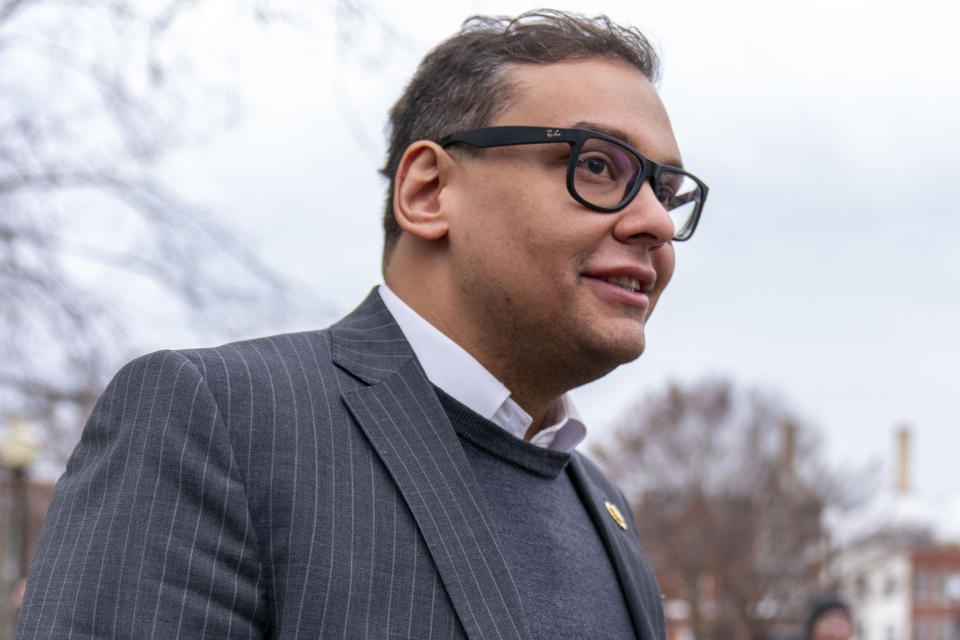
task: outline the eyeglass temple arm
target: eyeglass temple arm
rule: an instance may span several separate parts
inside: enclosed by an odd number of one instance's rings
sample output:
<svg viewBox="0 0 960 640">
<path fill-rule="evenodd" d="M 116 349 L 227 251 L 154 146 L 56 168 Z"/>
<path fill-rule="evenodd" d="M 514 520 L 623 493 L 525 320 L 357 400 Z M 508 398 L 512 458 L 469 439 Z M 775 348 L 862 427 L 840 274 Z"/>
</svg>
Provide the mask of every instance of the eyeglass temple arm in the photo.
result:
<svg viewBox="0 0 960 640">
<path fill-rule="evenodd" d="M 536 144 L 551 142 L 562 142 L 572 145 L 576 143 L 576 136 L 565 130 L 540 127 L 515 126 L 507 126 L 465 131 L 447 136 L 437 142 L 442 146 L 447 146 L 454 143 L 465 143 L 475 147 L 482 148 L 501 146 Z"/>
</svg>

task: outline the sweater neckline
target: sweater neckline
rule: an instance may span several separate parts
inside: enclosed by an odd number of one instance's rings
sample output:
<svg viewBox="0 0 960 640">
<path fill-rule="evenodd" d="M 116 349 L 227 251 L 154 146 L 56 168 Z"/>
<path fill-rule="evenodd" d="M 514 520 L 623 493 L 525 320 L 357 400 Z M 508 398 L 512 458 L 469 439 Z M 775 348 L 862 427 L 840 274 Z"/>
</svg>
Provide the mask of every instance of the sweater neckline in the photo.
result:
<svg viewBox="0 0 960 640">
<path fill-rule="evenodd" d="M 511 434 L 501 427 L 473 411 L 434 385 L 441 404 L 445 410 L 458 436 L 485 452 L 528 471 L 546 478 L 554 478 L 562 472 L 572 457 L 572 452 L 555 451 L 531 444 Z"/>
</svg>

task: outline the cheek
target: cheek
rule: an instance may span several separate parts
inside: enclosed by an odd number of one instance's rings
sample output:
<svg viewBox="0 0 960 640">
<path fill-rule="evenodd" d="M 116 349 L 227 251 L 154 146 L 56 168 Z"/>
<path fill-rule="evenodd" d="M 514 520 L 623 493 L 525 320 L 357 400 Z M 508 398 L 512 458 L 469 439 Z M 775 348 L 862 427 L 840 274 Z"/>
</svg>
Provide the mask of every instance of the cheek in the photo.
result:
<svg viewBox="0 0 960 640">
<path fill-rule="evenodd" d="M 543 291 L 552 290 L 554 295 L 560 295 L 590 251 L 584 246 L 585 229 L 574 229 L 577 218 L 571 217 L 569 198 L 562 181 L 551 174 L 530 171 L 528 166 L 523 166 L 526 171 L 510 170 L 510 179 L 504 180 L 503 172 L 481 173 L 469 184 L 469 208 L 463 208 L 457 224 L 451 230 L 450 238 L 453 255 L 469 255 L 474 269 L 483 269 L 498 281 L 507 280 L 510 288 L 518 292 L 527 291 L 529 295 L 541 295 Z M 553 193 L 557 181 L 563 193 Z"/>
<path fill-rule="evenodd" d="M 585 246 L 585 234 L 574 232 L 572 226 L 565 226 L 553 220 L 543 220 L 533 225 L 525 224 L 515 232 L 513 247 L 515 252 L 513 259 L 522 265 L 535 281 L 535 285 L 549 288 L 553 296 L 562 296 L 568 294 L 571 285 L 575 285 L 583 268 L 593 253 L 592 247 Z"/>
<path fill-rule="evenodd" d="M 652 254 L 652 262 L 657 274 L 657 285 L 658 293 L 663 291 L 672 278 L 675 268 L 675 250 L 672 243 L 661 246 Z"/>
<path fill-rule="evenodd" d="M 506 265 L 528 274 L 539 274 L 539 277 L 547 277 L 564 255 L 569 255 L 569 249 L 563 241 L 562 227 L 557 225 L 555 219 L 537 208 L 536 204 L 516 197 L 509 206 L 499 206 L 492 212 L 490 218 L 482 221 L 483 229 L 475 230 L 487 236 L 488 250 Z"/>
</svg>

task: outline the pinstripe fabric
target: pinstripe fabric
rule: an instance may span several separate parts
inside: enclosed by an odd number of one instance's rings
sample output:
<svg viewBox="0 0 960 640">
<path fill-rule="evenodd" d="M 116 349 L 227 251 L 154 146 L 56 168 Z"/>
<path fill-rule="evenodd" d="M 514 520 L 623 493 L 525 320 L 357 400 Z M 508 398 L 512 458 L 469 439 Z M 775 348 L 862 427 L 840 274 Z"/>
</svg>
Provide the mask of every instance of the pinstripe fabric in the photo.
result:
<svg viewBox="0 0 960 640">
<path fill-rule="evenodd" d="M 16 638 L 473 638 L 528 638 L 521 606 L 459 442 L 396 324 L 374 292 L 352 315 L 325 331 L 277 336 L 204 350 L 154 353 L 131 362 L 118 373 L 98 402 L 57 487 L 31 573 Z M 642 585 L 628 601 L 642 638 L 663 638 L 658 596 L 635 539 L 610 530 L 604 539 L 623 579 Z M 618 495 L 598 474 L 583 473 L 584 491 L 602 501 Z"/>
</svg>

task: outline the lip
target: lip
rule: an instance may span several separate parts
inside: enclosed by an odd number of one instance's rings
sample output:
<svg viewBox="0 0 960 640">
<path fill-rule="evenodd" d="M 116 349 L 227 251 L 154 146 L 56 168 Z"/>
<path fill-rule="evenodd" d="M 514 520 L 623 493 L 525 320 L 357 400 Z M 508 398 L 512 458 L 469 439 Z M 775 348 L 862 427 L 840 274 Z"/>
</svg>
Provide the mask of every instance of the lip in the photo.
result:
<svg viewBox="0 0 960 640">
<path fill-rule="evenodd" d="M 595 279 L 622 277 L 627 277 L 639 281 L 641 291 L 649 294 L 653 288 L 657 278 L 655 270 L 651 267 L 641 265 L 632 264 L 606 267 L 593 267 L 582 273 L 584 277 Z"/>
<path fill-rule="evenodd" d="M 595 268 L 581 274 L 584 280 L 588 282 L 601 298 L 613 302 L 643 309 L 650 308 L 650 295 L 656 280 L 656 273 L 652 268 L 635 265 L 623 265 L 614 267 L 600 268 Z M 612 278 L 615 277 L 627 277 L 637 280 L 640 285 L 640 291 L 634 292 L 608 282 L 603 278 Z"/>
<path fill-rule="evenodd" d="M 600 298 L 608 302 L 620 305 L 624 305 L 643 310 L 649 309 L 650 301 L 648 294 L 642 291 L 636 292 L 631 291 L 598 278 L 590 276 L 584 276 L 584 279 Z"/>
</svg>

